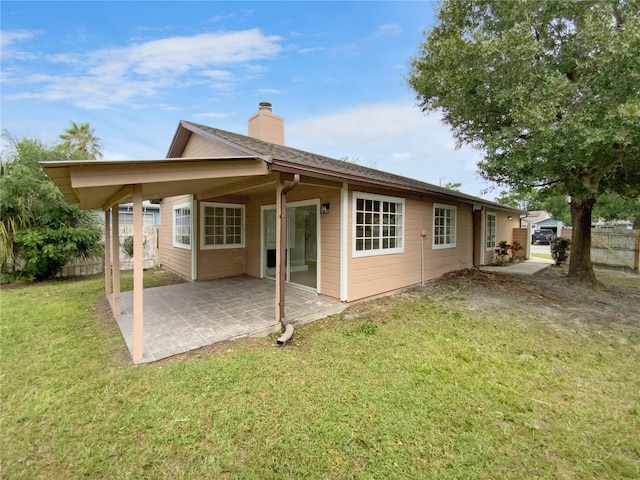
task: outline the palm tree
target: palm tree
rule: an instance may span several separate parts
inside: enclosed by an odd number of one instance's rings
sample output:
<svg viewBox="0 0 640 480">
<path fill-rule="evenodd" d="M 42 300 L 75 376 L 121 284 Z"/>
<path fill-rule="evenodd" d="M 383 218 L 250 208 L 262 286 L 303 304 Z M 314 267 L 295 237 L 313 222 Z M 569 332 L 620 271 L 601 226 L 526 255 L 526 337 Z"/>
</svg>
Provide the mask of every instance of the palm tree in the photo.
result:
<svg viewBox="0 0 640 480">
<path fill-rule="evenodd" d="M 78 125 L 76 122 L 71 121 L 71 127 L 65 130 L 64 134 L 59 135 L 59 138 L 64 141 L 63 145 L 68 147 L 76 151 L 81 152 L 89 158 L 102 158 L 100 139 L 94 135 L 94 129 L 91 129 L 88 123 Z"/>
</svg>

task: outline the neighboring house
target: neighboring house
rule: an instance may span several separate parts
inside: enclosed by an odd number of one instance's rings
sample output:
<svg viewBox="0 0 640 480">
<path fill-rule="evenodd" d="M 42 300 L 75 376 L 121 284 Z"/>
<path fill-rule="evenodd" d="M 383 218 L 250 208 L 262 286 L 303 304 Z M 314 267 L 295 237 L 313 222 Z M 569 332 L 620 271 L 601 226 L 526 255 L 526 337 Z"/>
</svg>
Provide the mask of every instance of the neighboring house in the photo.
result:
<svg viewBox="0 0 640 480">
<path fill-rule="evenodd" d="M 551 230 L 555 232 L 557 236 L 562 236 L 563 222 L 553 218 L 552 215 L 545 211 L 531 211 L 527 213 L 527 215 L 521 218 L 521 224 L 522 228 L 528 228 L 530 225 L 531 233 L 542 229 Z"/>
<path fill-rule="evenodd" d="M 159 229 L 159 254 L 161 266 L 193 281 L 243 275 L 261 278 L 275 277 L 278 259 L 285 258 L 284 278 L 289 283 L 348 303 L 386 294 L 435 278 L 446 272 L 495 262 L 495 245 L 503 240 L 526 242 L 527 231 L 519 229 L 520 210 L 427 183 L 284 146 L 284 119 L 272 113 L 271 104 L 261 103 L 259 111 L 249 119 L 247 136 L 181 120 L 165 159 L 117 161 L 43 162 L 43 167 L 69 201 L 81 204 L 82 208 L 103 208 L 107 212 L 120 203 L 133 201 L 133 209 L 142 211 L 142 200 L 161 199 L 161 219 Z M 142 284 L 134 282 L 134 325 L 142 326 Z M 137 352 L 134 345 L 134 361 L 141 356 L 141 337 Z M 285 289 L 281 280 L 276 283 L 276 291 Z"/>
<path fill-rule="evenodd" d="M 151 201 L 145 200 L 143 203 L 143 225 L 159 225 L 160 215 L 160 205 L 152 203 Z M 119 216 L 119 222 L 120 226 L 125 225 L 133 225 L 133 204 L 128 203 L 126 204 L 120 204 L 118 208 Z"/>
<path fill-rule="evenodd" d="M 633 229 L 633 222 L 628 220 L 611 220 L 607 221 L 602 219 L 596 219 L 592 224 L 592 229 L 599 231 L 608 231 L 624 233 L 627 232 L 631 232 Z"/>
</svg>

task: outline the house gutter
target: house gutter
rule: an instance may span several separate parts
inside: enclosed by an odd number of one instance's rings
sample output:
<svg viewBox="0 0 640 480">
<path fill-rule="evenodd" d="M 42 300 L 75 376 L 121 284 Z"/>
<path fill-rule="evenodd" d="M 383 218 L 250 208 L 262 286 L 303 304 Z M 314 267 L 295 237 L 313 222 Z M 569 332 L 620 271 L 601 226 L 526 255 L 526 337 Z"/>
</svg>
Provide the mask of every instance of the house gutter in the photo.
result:
<svg viewBox="0 0 640 480">
<path fill-rule="evenodd" d="M 285 275 L 286 265 L 285 258 L 287 235 L 287 216 L 286 194 L 291 190 L 297 186 L 300 181 L 300 174 L 295 174 L 292 183 L 281 190 L 280 195 L 280 210 L 279 215 L 281 219 L 280 224 L 280 244 L 277 246 L 281 253 L 279 257 L 279 273 L 278 277 L 279 287 L 279 298 L 277 299 L 279 307 L 279 320 L 283 329 L 283 333 L 277 340 L 278 346 L 284 346 L 292 338 L 294 331 L 293 326 L 287 322 L 285 315 Z"/>
<path fill-rule="evenodd" d="M 272 159 L 272 171 L 276 171 L 286 173 L 298 173 L 303 175 L 330 180 L 345 182 L 355 185 L 375 186 L 381 188 L 407 191 L 413 194 L 422 194 L 435 197 L 441 201 L 454 201 L 467 204 L 480 204 L 511 211 L 522 214 L 527 212 L 495 202 L 484 199 L 459 192 L 455 192 L 436 186 L 429 186 L 433 188 L 416 185 L 406 185 L 389 180 L 375 179 L 355 174 L 351 174 L 343 172 L 330 171 L 316 167 L 296 164 L 273 158 Z"/>
</svg>

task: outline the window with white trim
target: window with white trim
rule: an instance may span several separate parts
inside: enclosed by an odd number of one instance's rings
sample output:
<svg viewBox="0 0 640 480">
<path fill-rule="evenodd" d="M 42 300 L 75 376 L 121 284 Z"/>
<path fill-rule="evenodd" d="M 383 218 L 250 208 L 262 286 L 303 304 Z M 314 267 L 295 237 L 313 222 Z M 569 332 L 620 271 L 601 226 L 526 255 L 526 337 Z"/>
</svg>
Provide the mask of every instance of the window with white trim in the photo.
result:
<svg viewBox="0 0 640 480">
<path fill-rule="evenodd" d="M 456 232 L 457 208 L 454 206 L 442 204 L 434 204 L 433 209 L 434 224 L 433 225 L 433 249 L 450 248 L 454 248 L 456 245 Z"/>
<path fill-rule="evenodd" d="M 244 232 L 245 206 L 240 204 L 214 203 L 210 202 L 201 202 L 201 249 L 207 249 L 230 248 L 241 248 L 245 247 Z"/>
<path fill-rule="evenodd" d="M 362 256 L 399 253 L 404 252 L 403 235 L 403 225 L 404 199 L 357 192 L 353 192 L 354 211 L 353 232 L 353 257 Z"/>
<path fill-rule="evenodd" d="M 180 248 L 191 249 L 191 229 L 192 225 L 191 216 L 191 204 L 185 203 L 186 204 L 175 205 L 173 208 L 173 246 Z"/>
<path fill-rule="evenodd" d="M 491 212 L 487 212 L 486 217 L 486 250 L 489 251 L 495 249 L 496 245 L 496 213 Z"/>
</svg>

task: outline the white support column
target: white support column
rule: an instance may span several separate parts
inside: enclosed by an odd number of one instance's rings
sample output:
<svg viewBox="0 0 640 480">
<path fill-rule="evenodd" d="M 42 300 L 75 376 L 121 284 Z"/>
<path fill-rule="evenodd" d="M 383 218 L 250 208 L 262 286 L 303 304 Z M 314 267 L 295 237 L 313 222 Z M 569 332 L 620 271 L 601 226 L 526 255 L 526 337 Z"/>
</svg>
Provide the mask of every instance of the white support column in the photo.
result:
<svg viewBox="0 0 640 480">
<path fill-rule="evenodd" d="M 105 211 L 105 233 L 104 256 L 105 287 L 105 294 L 108 295 L 112 293 L 111 259 L 111 210 L 110 208 Z"/>
<path fill-rule="evenodd" d="M 349 232 L 348 228 L 349 222 L 349 196 L 348 194 L 349 190 L 348 183 L 344 182 L 341 190 L 340 213 L 340 301 L 348 301 L 348 264 L 350 256 L 350 251 Z"/>
<path fill-rule="evenodd" d="M 143 219 L 142 196 L 142 185 L 134 185 L 133 194 L 133 261 L 134 265 L 133 280 L 133 362 L 138 363 L 142 360 L 143 354 L 143 247 Z"/>
<path fill-rule="evenodd" d="M 198 250 L 200 243 L 200 238 L 198 234 L 197 221 L 199 217 L 197 208 L 199 207 L 194 195 L 191 195 L 191 277 L 192 281 L 196 281 L 198 277 L 197 258 L 198 260 Z"/>
<path fill-rule="evenodd" d="M 121 316 L 121 303 L 120 299 L 121 295 L 120 280 L 120 252 L 119 229 L 119 221 L 118 204 L 114 204 L 111 209 L 113 213 L 112 218 L 112 240 L 111 244 L 112 258 L 113 305 L 113 312 L 116 317 Z"/>
</svg>

